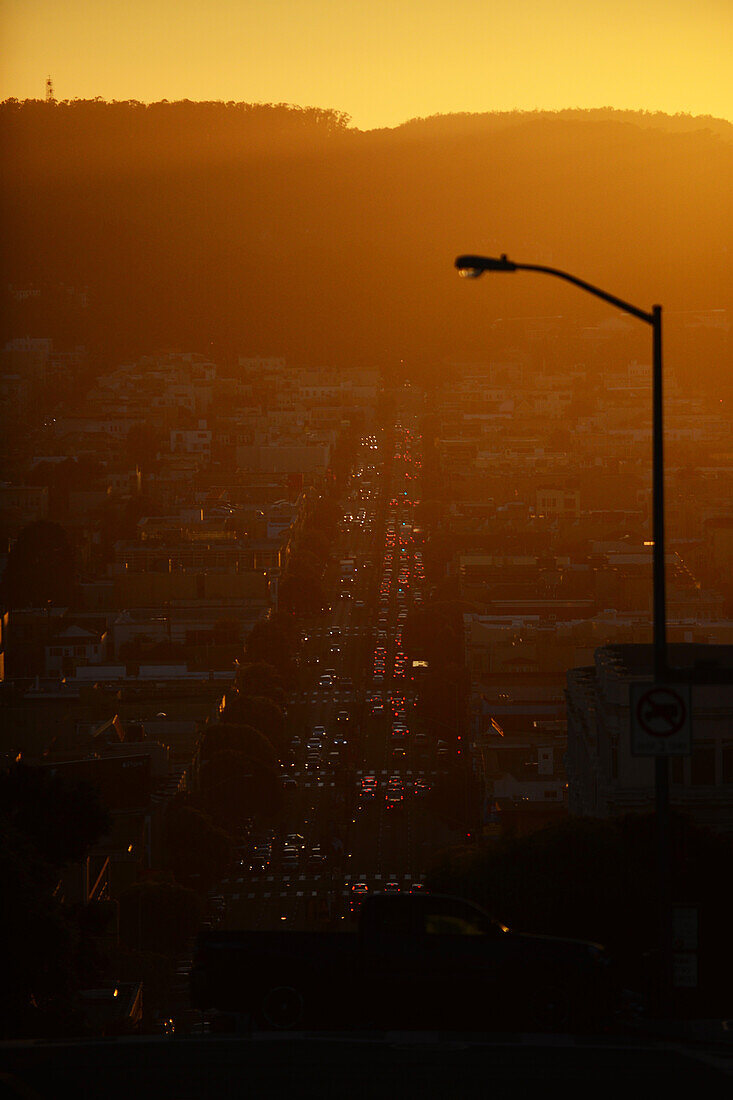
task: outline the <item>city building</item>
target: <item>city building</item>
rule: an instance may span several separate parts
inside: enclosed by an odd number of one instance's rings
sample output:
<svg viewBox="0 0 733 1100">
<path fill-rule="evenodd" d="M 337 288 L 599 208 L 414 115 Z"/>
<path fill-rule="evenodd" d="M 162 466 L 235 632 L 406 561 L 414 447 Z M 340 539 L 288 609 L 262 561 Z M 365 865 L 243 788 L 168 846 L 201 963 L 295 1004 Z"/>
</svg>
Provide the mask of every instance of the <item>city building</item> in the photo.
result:
<svg viewBox="0 0 733 1100">
<path fill-rule="evenodd" d="M 593 665 L 567 671 L 567 743 L 566 766 L 569 788 L 568 807 L 572 814 L 608 818 L 628 812 L 650 810 L 654 805 L 654 759 L 631 754 L 630 685 L 652 681 L 652 645 L 631 644 L 601 647 L 595 652 Z M 670 757 L 670 799 L 672 807 L 691 816 L 698 824 L 723 832 L 733 832 L 733 645 L 670 644 L 668 682 L 690 686 L 693 754 Z"/>
</svg>

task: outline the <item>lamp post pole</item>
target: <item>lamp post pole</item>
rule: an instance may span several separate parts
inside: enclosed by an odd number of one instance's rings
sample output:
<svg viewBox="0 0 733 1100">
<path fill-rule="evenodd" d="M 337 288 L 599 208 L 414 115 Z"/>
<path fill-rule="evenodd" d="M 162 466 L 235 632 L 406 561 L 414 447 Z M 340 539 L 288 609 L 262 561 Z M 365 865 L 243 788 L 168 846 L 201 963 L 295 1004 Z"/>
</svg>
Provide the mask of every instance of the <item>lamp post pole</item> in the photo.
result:
<svg viewBox="0 0 733 1100">
<path fill-rule="evenodd" d="M 652 502 L 653 574 L 653 675 L 656 683 L 663 683 L 667 676 L 666 601 L 664 510 L 663 396 L 662 375 L 662 307 L 655 304 L 649 313 L 566 272 L 542 265 L 522 264 L 510 261 L 504 253 L 498 258 L 464 254 L 456 259 L 455 266 L 463 277 L 476 278 L 488 271 L 534 271 L 560 278 L 611 304 L 651 326 L 653 339 L 652 383 Z M 655 803 L 659 920 L 659 1009 L 667 1011 L 672 972 L 671 882 L 671 856 L 669 814 L 669 769 L 667 756 L 655 756 Z"/>
</svg>

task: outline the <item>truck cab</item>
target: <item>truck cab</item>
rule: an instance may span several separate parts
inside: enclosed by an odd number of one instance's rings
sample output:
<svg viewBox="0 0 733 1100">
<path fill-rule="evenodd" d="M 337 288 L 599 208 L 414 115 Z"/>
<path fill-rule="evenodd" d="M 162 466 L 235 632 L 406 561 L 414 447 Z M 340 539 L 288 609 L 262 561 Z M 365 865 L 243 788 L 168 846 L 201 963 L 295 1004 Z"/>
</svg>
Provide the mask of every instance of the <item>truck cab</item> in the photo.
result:
<svg viewBox="0 0 733 1100">
<path fill-rule="evenodd" d="M 200 934 L 191 977 L 193 1007 L 250 1014 L 263 1027 L 464 1027 L 567 1029 L 571 1022 L 586 1025 L 609 1009 L 609 973 L 601 947 L 581 941 L 514 933 L 469 901 L 445 894 L 364 895 L 358 910 L 358 932 L 207 932 Z"/>
</svg>

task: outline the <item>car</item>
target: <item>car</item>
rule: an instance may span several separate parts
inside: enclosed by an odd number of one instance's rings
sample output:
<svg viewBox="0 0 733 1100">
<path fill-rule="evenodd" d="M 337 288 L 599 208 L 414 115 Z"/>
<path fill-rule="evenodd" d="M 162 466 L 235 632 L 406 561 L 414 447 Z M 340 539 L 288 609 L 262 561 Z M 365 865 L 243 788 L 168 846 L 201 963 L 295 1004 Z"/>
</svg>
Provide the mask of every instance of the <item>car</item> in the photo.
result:
<svg viewBox="0 0 733 1100">
<path fill-rule="evenodd" d="M 300 865 L 300 854 L 298 850 L 294 848 L 284 848 L 282 855 L 281 863 L 283 870 L 297 870 Z"/>
<path fill-rule="evenodd" d="M 318 686 L 324 689 L 329 689 L 333 688 L 334 682 L 333 677 L 328 674 L 324 674 L 319 677 Z"/>
<path fill-rule="evenodd" d="M 326 736 L 326 727 L 322 725 L 317 725 L 312 728 L 311 735 L 312 737 L 316 737 L 322 739 Z"/>
<path fill-rule="evenodd" d="M 385 796 L 386 809 L 391 810 L 401 807 L 405 796 L 400 792 L 396 790 L 388 790 Z"/>
<path fill-rule="evenodd" d="M 393 895 L 398 894 L 401 892 L 399 884 L 395 881 L 390 881 L 384 884 L 383 892 L 386 894 Z"/>
<path fill-rule="evenodd" d="M 410 888 L 409 894 L 425 894 L 430 892 L 426 888 L 423 883 L 413 883 Z"/>
<path fill-rule="evenodd" d="M 284 839 L 284 845 L 287 847 L 293 847 L 303 851 L 306 845 L 305 839 L 302 834 L 296 833 L 288 833 Z"/>
<path fill-rule="evenodd" d="M 357 912 L 363 897 L 369 894 L 369 888 L 367 884 L 363 882 L 360 882 L 353 885 L 350 892 L 350 912 L 353 913 Z"/>
</svg>

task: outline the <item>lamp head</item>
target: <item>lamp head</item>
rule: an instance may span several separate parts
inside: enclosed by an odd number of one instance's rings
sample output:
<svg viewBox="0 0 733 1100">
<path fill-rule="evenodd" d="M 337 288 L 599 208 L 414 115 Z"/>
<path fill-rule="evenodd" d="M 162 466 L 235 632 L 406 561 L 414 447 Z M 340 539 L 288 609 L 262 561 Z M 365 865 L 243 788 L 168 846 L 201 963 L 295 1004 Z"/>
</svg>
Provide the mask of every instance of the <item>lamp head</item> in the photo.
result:
<svg viewBox="0 0 733 1100">
<path fill-rule="evenodd" d="M 474 255 L 461 255 L 455 261 L 455 266 L 458 270 L 460 275 L 465 278 L 477 278 L 486 271 L 515 271 L 517 265 L 507 259 L 506 254 L 502 254 L 500 258 L 486 257 Z"/>
</svg>

